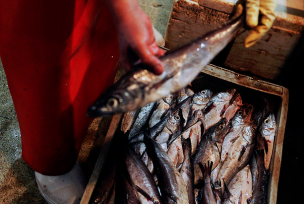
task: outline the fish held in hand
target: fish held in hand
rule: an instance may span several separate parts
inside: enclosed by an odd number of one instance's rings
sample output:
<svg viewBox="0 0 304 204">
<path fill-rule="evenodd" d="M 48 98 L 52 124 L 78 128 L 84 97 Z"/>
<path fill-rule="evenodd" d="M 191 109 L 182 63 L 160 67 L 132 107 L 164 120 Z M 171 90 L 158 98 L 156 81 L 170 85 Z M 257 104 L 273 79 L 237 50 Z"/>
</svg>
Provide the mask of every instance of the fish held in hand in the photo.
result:
<svg viewBox="0 0 304 204">
<path fill-rule="evenodd" d="M 170 51 L 160 57 L 164 70 L 161 75 L 156 75 L 152 72 L 146 69 L 145 65 L 140 63 L 136 65 L 128 72 L 115 84 L 100 95 L 93 105 L 88 108 L 87 115 L 90 117 L 97 117 L 105 115 L 112 115 L 116 113 L 120 113 L 134 110 L 138 108 L 142 107 L 151 102 L 159 100 L 171 93 L 174 93 L 190 84 L 192 81 L 211 60 L 231 41 L 243 26 L 243 16 L 241 15 L 215 31 L 210 32 L 194 41 L 174 51 Z"/>
</svg>

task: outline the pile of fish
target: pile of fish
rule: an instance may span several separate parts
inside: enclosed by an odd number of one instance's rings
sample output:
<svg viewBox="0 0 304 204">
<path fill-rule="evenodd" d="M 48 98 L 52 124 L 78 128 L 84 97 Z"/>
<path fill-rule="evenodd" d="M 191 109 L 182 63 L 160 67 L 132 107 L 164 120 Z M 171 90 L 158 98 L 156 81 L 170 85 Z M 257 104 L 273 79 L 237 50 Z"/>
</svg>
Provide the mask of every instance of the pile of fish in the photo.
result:
<svg viewBox="0 0 304 204">
<path fill-rule="evenodd" d="M 123 144 L 124 153 L 120 159 L 116 174 L 115 203 L 176 203 L 180 204 L 205 203 L 266 203 L 268 174 L 274 142 L 276 127 L 275 117 L 266 98 L 262 100 L 243 103 L 241 95 L 235 88 L 213 94 L 211 90 L 207 89 L 194 93 L 191 88 L 187 87 L 156 102 L 151 103 L 138 110 L 126 112 L 122 118 L 121 129 L 129 140 Z"/>
</svg>

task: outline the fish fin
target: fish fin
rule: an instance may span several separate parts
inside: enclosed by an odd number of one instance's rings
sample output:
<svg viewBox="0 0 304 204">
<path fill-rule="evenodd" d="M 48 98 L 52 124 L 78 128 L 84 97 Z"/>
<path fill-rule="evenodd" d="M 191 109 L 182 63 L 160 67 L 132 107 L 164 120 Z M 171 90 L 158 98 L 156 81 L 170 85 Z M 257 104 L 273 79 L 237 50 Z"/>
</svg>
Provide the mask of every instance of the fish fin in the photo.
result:
<svg viewBox="0 0 304 204">
<path fill-rule="evenodd" d="M 170 138 L 167 142 L 167 143 L 168 148 L 176 139 L 182 135 L 182 130 L 179 130 L 175 132 L 170 136 Z"/>
<path fill-rule="evenodd" d="M 177 203 L 178 198 L 176 198 L 178 197 L 174 195 L 167 191 L 167 189 L 164 189 L 163 192 L 165 195 L 162 195 L 167 197 L 170 198 L 173 202 Z"/>
<path fill-rule="evenodd" d="M 252 197 L 251 197 L 246 200 L 247 204 L 250 204 L 252 201 Z"/>
<path fill-rule="evenodd" d="M 213 164 L 214 163 L 209 161 L 208 160 L 207 165 L 204 166 L 200 161 L 198 164 L 202 172 L 204 178 L 208 177 L 209 176 L 210 176 Z"/>
<path fill-rule="evenodd" d="M 151 90 L 154 89 L 157 89 L 163 85 L 163 83 L 164 83 L 168 80 L 172 78 L 177 74 L 179 70 L 175 69 L 177 70 L 175 70 L 171 73 L 167 74 L 162 80 L 148 88 Z"/>
<path fill-rule="evenodd" d="M 204 116 L 205 115 L 211 111 L 212 109 L 216 107 L 214 104 L 214 102 L 211 102 L 209 101 L 203 111 Z"/>
<path fill-rule="evenodd" d="M 238 204 L 241 204 L 242 202 L 242 192 L 241 190 L 240 195 L 238 200 Z"/>
<path fill-rule="evenodd" d="M 268 152 L 268 146 L 266 138 L 263 138 L 264 144 L 265 153 L 267 154 Z"/>
<path fill-rule="evenodd" d="M 128 145 L 131 146 L 145 142 L 143 141 L 136 141 L 134 142 L 129 142 Z"/>
<path fill-rule="evenodd" d="M 224 192 L 224 196 L 225 198 L 229 198 L 231 195 L 231 194 L 225 181 L 223 179 Z M 227 197 L 225 197 L 226 194 Z"/>
<path fill-rule="evenodd" d="M 221 182 L 222 181 L 218 180 L 214 183 L 215 184 L 211 183 L 212 185 L 213 192 L 217 200 L 221 200 L 222 194 Z"/>
<path fill-rule="evenodd" d="M 221 118 L 223 116 L 227 109 L 229 105 L 226 104 L 226 106 L 225 104 L 220 113 Z"/>
<path fill-rule="evenodd" d="M 143 160 L 143 158 L 147 150 L 145 149 L 141 155 L 140 154 L 140 159 Z"/>
<path fill-rule="evenodd" d="M 240 161 L 242 156 L 243 156 L 248 146 L 248 145 L 244 146 L 243 146 L 239 156 L 238 161 Z"/>
<path fill-rule="evenodd" d="M 159 204 L 159 201 L 158 201 L 154 199 L 152 198 L 154 197 L 152 197 L 145 191 L 141 188 L 139 186 L 135 185 L 135 189 L 141 194 L 145 197 L 147 198 L 147 200 L 151 201 L 155 204 Z"/>
</svg>

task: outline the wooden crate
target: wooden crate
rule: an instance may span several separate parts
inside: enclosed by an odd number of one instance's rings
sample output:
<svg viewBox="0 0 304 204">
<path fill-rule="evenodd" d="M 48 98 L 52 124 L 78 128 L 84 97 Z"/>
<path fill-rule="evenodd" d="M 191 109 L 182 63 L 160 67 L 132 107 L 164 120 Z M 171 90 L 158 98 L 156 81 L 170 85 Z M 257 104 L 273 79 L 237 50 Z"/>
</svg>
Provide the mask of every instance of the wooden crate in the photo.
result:
<svg viewBox="0 0 304 204">
<path fill-rule="evenodd" d="M 270 165 L 270 173 L 268 191 L 268 203 L 272 204 L 276 203 L 280 171 L 283 144 L 289 97 L 288 90 L 281 86 L 268 82 L 274 81 L 281 70 L 282 65 L 302 32 L 304 27 L 304 17 L 276 12 L 277 18 L 269 32 L 255 45 L 248 49 L 244 48 L 243 43 L 246 32 L 239 36 L 230 44 L 222 56 L 220 66 L 208 65 L 204 68 L 200 77 L 194 81 L 193 85 L 195 89 L 207 88 L 211 89 L 226 86 L 234 87 L 235 86 L 249 92 L 258 92 L 269 95 L 275 98 L 277 108 L 276 109 L 277 129 L 272 159 Z M 214 3 L 215 0 L 178 0 L 173 7 L 165 37 L 166 47 L 170 49 L 174 49 L 193 40 L 202 35 L 223 25 L 228 19 L 233 6 L 234 0 L 218 0 Z M 118 132 L 122 115 L 114 115 L 98 159 L 96 165 L 82 199 L 81 204 L 88 204 L 91 198 L 98 179 L 105 179 L 102 189 L 104 193 L 111 193 L 111 175 L 115 170 L 115 156 L 110 150 L 114 150 L 118 148 L 118 141 L 121 136 Z"/>
<path fill-rule="evenodd" d="M 210 88 L 212 90 L 216 90 L 220 88 L 235 88 L 249 93 L 254 92 L 259 92 L 275 98 L 276 111 L 277 129 L 274 148 L 270 167 L 270 171 L 268 191 L 268 203 L 272 204 L 276 203 L 279 178 L 282 154 L 282 150 L 283 144 L 288 105 L 288 90 L 283 87 L 266 81 L 260 80 L 226 69 L 213 65 L 207 65 L 197 79 L 193 81 L 192 85 L 194 90 L 198 90 L 206 88 Z M 114 115 L 110 126 L 102 149 L 94 170 L 84 194 L 81 204 L 88 204 L 92 195 L 94 189 L 96 185 L 98 178 L 105 179 L 101 190 L 106 193 L 110 193 L 112 180 L 111 180 L 111 174 L 115 169 L 115 163 L 113 166 L 113 161 L 115 161 L 115 156 L 111 152 L 109 155 L 110 145 L 112 150 L 119 150 L 118 142 L 121 136 L 119 133 L 120 126 L 120 122 L 122 115 Z M 110 158 L 107 165 L 106 158 L 108 157 Z M 111 141 L 115 139 L 116 136 L 116 141 L 112 143 Z"/>
</svg>

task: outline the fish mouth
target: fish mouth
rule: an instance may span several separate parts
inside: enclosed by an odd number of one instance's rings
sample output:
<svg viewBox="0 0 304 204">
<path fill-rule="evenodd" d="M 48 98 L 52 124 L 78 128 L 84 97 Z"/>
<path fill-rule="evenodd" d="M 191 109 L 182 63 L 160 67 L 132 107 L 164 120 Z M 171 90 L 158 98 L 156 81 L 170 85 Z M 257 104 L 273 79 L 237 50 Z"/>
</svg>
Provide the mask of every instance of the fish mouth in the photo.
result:
<svg viewBox="0 0 304 204">
<path fill-rule="evenodd" d="M 87 110 L 87 114 L 85 114 L 89 117 L 96 118 L 96 117 L 107 116 L 111 116 L 115 114 L 116 112 L 112 110 L 101 110 L 103 109 L 102 107 L 98 107 L 95 105 L 91 105 Z"/>
<path fill-rule="evenodd" d="M 104 113 L 104 112 L 100 110 L 102 109 L 95 107 L 97 106 L 94 105 L 90 106 L 87 110 L 87 116 L 89 117 L 93 117 L 93 118 L 102 116 Z"/>
</svg>

